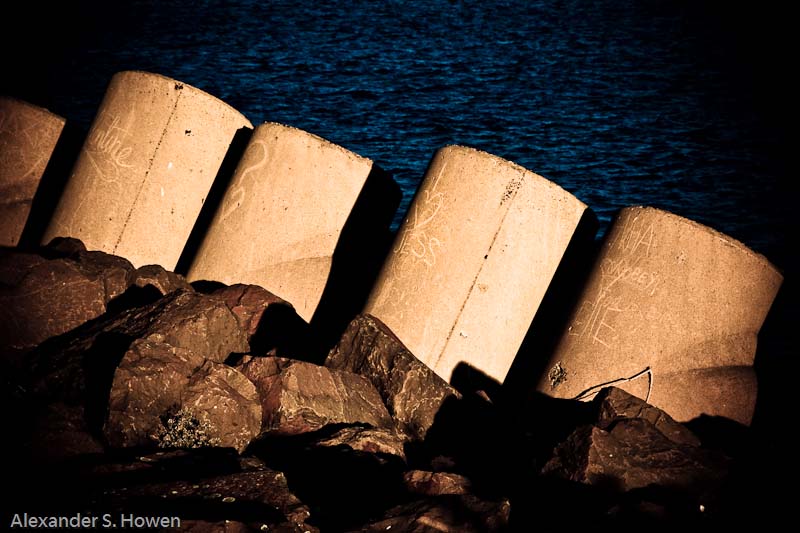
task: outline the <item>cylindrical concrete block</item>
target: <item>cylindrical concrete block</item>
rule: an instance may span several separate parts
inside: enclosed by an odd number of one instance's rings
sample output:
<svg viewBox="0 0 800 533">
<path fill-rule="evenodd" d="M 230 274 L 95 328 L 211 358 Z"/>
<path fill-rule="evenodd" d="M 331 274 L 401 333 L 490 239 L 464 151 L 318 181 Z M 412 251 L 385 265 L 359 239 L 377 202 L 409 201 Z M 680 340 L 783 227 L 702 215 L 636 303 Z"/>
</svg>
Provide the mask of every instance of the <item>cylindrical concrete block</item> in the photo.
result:
<svg viewBox="0 0 800 533">
<path fill-rule="evenodd" d="M 65 119 L 37 106 L 12 98 L 0 96 L 0 246 L 17 246 L 31 209 L 32 202 L 42 177 L 64 127 Z"/>
<path fill-rule="evenodd" d="M 555 184 L 515 164 L 490 154 L 462 146 L 449 146 L 438 150 L 432 160 L 364 310 L 384 322 L 412 352 L 444 379 L 449 381 L 458 364 L 464 363 L 500 382 L 504 380 L 552 278 L 581 219 L 588 210 L 587 206 Z"/>
<path fill-rule="evenodd" d="M 290 302 L 304 320 L 311 322 L 330 277 L 333 257 L 345 225 L 368 179 L 392 180 L 369 160 L 308 132 L 276 123 L 264 123 L 256 128 L 188 273 L 188 280 L 212 280 L 227 283 L 249 283 L 259 285 Z M 394 211 L 393 207 L 386 220 L 390 220 Z M 379 204 L 380 199 L 365 199 Z M 369 241 L 358 246 L 371 246 Z"/>
<path fill-rule="evenodd" d="M 242 114 L 218 99 L 200 90 L 164 76 L 145 72 L 125 71 L 113 76 L 63 194 L 43 238 L 43 244 L 58 236 L 74 237 L 83 241 L 87 248 L 123 256 L 135 265 L 158 264 L 168 269 L 174 269 L 215 177 L 237 131 L 252 126 Z"/>
<path fill-rule="evenodd" d="M 621 210 L 610 228 L 583 294 L 538 386 L 541 391 L 560 398 L 591 398 L 605 383 L 618 386 L 649 401 L 678 420 L 686 421 L 703 414 L 722 415 L 748 425 L 752 418 L 757 393 L 753 368 L 757 335 L 783 280 L 781 273 L 763 257 L 741 243 L 710 228 L 662 210 L 646 207 L 632 207 Z"/>
</svg>

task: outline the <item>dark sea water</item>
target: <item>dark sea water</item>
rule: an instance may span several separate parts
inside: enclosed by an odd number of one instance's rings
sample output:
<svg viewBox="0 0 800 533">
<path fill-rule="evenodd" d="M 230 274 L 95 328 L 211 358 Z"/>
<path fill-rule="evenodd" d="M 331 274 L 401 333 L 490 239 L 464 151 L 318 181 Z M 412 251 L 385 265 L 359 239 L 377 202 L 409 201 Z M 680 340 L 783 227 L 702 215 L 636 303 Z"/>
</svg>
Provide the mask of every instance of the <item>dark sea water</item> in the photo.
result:
<svg viewBox="0 0 800 533">
<path fill-rule="evenodd" d="M 134 68 L 161 73 L 207 91 L 243 112 L 254 124 L 274 120 L 310 131 L 376 161 L 395 176 L 406 196 L 394 224 L 398 224 L 435 150 L 447 144 L 464 144 L 504 157 L 556 182 L 590 206 L 599 215 L 602 233 L 616 209 L 631 205 L 653 205 L 714 227 L 764 254 L 788 275 L 784 293 L 790 294 L 797 262 L 791 238 L 795 228 L 790 190 L 789 140 L 794 124 L 796 96 L 790 95 L 788 13 L 773 13 L 755 5 L 715 2 L 568 0 L 556 2 L 509 0 L 496 2 L 427 0 L 366 2 L 184 1 L 62 2 L 46 7 L 24 4 L 3 20 L 3 75 L 0 91 L 40 104 L 87 129 L 113 73 Z M 796 353 L 788 337 L 768 331 L 774 359 L 783 360 Z M 782 325 L 797 325 L 793 298 L 782 296 Z M 42 53 L 32 50 L 33 42 L 44 45 Z"/>
</svg>

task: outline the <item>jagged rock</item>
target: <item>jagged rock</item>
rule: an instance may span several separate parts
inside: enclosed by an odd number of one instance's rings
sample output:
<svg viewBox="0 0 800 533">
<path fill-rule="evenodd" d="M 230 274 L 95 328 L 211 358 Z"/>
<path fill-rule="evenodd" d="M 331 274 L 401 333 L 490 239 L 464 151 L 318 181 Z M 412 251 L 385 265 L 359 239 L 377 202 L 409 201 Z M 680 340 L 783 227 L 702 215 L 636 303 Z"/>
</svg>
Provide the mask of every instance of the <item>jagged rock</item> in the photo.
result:
<svg viewBox="0 0 800 533">
<path fill-rule="evenodd" d="M 130 487 L 126 492 L 126 498 L 153 496 L 161 497 L 166 496 L 167 503 L 183 500 L 205 500 L 205 505 L 219 508 L 227 504 L 237 504 L 239 508 L 244 504 L 257 505 L 278 510 L 283 516 L 283 521 L 300 524 L 310 517 L 310 510 L 289 489 L 285 475 L 281 472 L 266 468 L 262 470 L 234 473 L 188 481 L 181 480 L 163 483 L 155 483 L 139 487 Z"/>
<path fill-rule="evenodd" d="M 87 379 L 108 378 L 108 387 L 114 370 L 134 339 L 149 340 L 188 350 L 198 357 L 222 363 L 232 353 L 246 352 L 247 342 L 233 315 L 221 302 L 198 293 L 178 290 L 149 305 L 132 309 L 95 322 L 44 344 L 30 354 L 28 362 L 34 389 L 40 394 L 50 397 L 68 397 L 75 401 L 85 392 Z"/>
<path fill-rule="evenodd" d="M 221 454 L 209 454 L 207 450 L 185 450 L 139 456 L 136 461 L 105 464 L 84 474 L 93 484 L 89 494 L 106 513 L 118 509 L 128 514 L 133 509 L 147 509 L 151 515 L 181 516 L 181 530 L 193 525 L 213 528 L 200 530 L 218 531 L 213 525 L 225 521 L 242 523 L 250 530 L 259 530 L 266 525 L 269 531 L 319 531 L 305 522 L 311 515 L 310 509 L 292 491 L 283 472 L 268 468 L 260 461 L 241 458 L 237 464 L 231 462 L 231 458 Z"/>
<path fill-rule="evenodd" d="M 496 502 L 482 500 L 472 495 L 452 495 L 425 499 L 395 507 L 387 511 L 381 520 L 367 524 L 355 531 L 408 532 L 418 533 L 437 531 L 448 532 L 481 533 L 508 530 L 511 506 L 508 500 Z"/>
<path fill-rule="evenodd" d="M 209 360 L 222 363 L 232 352 L 244 351 L 247 347 L 246 340 L 231 312 L 220 302 L 198 293 L 178 290 L 152 304 L 101 318 L 61 336 L 48 340 L 24 358 L 25 366 L 19 381 L 25 391 L 23 405 L 42 405 L 61 403 L 80 410 L 90 434 L 101 434 L 108 414 L 109 396 L 117 367 L 136 339 L 140 340 L 131 353 L 143 346 L 161 346 L 157 352 L 167 359 L 178 353 L 184 353 L 195 369 Z M 161 385 L 168 376 L 175 377 L 167 364 L 165 368 L 154 367 L 150 375 L 160 375 Z M 149 391 L 166 399 L 170 396 L 163 388 Z M 115 443 L 126 443 L 126 438 L 115 436 Z M 242 447 L 237 439 L 231 445 Z M 35 440 L 41 437 L 35 433 L 31 436 Z M 122 398 L 114 398 L 114 402 L 121 402 Z"/>
<path fill-rule="evenodd" d="M 263 430 L 274 435 L 293 435 L 314 431 L 330 424 L 365 424 L 375 427 L 392 427 L 392 420 L 378 393 L 366 378 L 349 372 L 332 369 L 304 362 L 272 357 L 260 358 L 253 357 L 246 360 L 240 367 L 245 376 L 255 383 L 260 395 L 263 412 Z"/>
<path fill-rule="evenodd" d="M 593 426 L 584 426 L 578 429 L 563 443 L 557 447 L 552 458 L 542 469 L 542 473 L 588 484 L 600 486 L 622 492 L 654 485 L 690 491 L 703 491 L 720 483 L 726 476 L 728 459 L 722 455 L 690 445 L 676 443 L 668 438 L 648 420 L 642 418 L 618 419 L 607 431 Z"/>
<path fill-rule="evenodd" d="M 261 287 L 256 285 L 237 284 L 226 287 L 219 288 L 210 295 L 224 302 L 228 308 L 232 311 L 242 328 L 247 334 L 249 340 L 257 331 L 264 311 L 273 304 L 285 305 L 291 307 L 289 303 Z"/>
<path fill-rule="evenodd" d="M 469 479 L 463 476 L 457 474 L 444 472 L 430 472 L 418 470 L 412 470 L 404 473 L 404 482 L 406 487 L 409 492 L 426 496 L 457 495 L 470 494 L 471 484 Z"/>
<path fill-rule="evenodd" d="M 188 350 L 149 340 L 135 340 L 125 354 L 115 373 L 109 397 L 109 413 L 104 428 L 104 434 L 109 444 L 115 447 L 145 446 L 158 443 L 163 446 L 188 446 L 213 445 L 234 448 L 241 453 L 261 429 L 261 409 L 256 390 L 250 381 L 233 368 L 206 360 Z"/>
<path fill-rule="evenodd" d="M 131 285 L 143 288 L 147 286 L 151 286 L 157 289 L 162 295 L 166 295 L 174 291 L 181 289 L 190 291 L 193 290 L 192 286 L 188 283 L 184 277 L 174 272 L 168 271 L 159 265 L 145 265 L 135 270 L 132 275 Z"/>
<path fill-rule="evenodd" d="M 193 373 L 205 363 L 204 359 L 183 348 L 177 348 L 165 343 L 139 339 L 132 343 L 115 372 L 109 397 L 109 412 L 103 431 L 108 443 L 114 447 L 123 447 L 156 444 L 158 431 L 162 428 L 161 417 L 180 404 L 182 395 Z"/>
<path fill-rule="evenodd" d="M 206 361 L 204 365 L 194 373 L 184 394 L 182 404 L 196 414 L 202 420 L 208 422 L 212 429 L 212 435 L 216 435 L 219 446 L 231 446 L 241 453 L 253 439 L 260 433 L 262 424 L 262 411 L 258 394 L 254 385 L 237 370 L 226 365 Z"/>
<path fill-rule="evenodd" d="M 86 252 L 87 250 L 84 243 L 78 239 L 70 237 L 54 237 L 45 247 L 46 253 L 51 253 L 63 257 L 69 257 L 77 254 L 81 252 Z"/>
<path fill-rule="evenodd" d="M 352 450 L 370 453 L 396 456 L 405 461 L 406 457 L 404 450 L 404 441 L 394 430 L 378 428 L 377 429 L 358 427 L 348 427 L 340 430 L 328 438 L 317 442 L 319 446 L 329 447 L 344 446 Z"/>
<path fill-rule="evenodd" d="M 104 313 L 110 300 L 120 295 L 128 288 L 133 267 L 127 260 L 101 252 L 88 252 L 79 250 L 68 257 L 49 259 L 32 254 L 5 251 L 0 257 L 0 350 L 28 351 L 46 339 L 66 332 Z"/>
<path fill-rule="evenodd" d="M 390 413 L 401 429 L 413 438 L 424 439 L 426 434 L 442 404 L 450 397 L 459 397 L 458 392 L 415 357 L 384 324 L 372 316 L 361 314 L 349 324 L 338 345 L 331 350 L 325 362 L 326 367 L 354 372 L 368 378 L 379 392 Z"/>
<path fill-rule="evenodd" d="M 599 404 L 599 416 L 595 425 L 602 429 L 607 429 L 620 419 L 631 418 L 640 418 L 648 421 L 666 437 L 676 443 L 694 446 L 700 446 L 701 442 L 688 428 L 672 419 L 668 414 L 621 389 L 614 387 L 609 387 L 600 391 L 594 401 Z"/>
</svg>

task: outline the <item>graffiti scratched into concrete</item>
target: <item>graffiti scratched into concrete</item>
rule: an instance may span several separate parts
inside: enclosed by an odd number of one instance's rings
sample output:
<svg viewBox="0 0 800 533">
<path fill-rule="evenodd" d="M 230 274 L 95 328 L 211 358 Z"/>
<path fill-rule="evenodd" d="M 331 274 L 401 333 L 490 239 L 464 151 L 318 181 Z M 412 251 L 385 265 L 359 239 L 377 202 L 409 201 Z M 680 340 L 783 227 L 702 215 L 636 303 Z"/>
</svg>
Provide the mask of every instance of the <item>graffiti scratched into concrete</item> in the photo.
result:
<svg viewBox="0 0 800 533">
<path fill-rule="evenodd" d="M 428 227 L 437 217 L 443 207 L 445 200 L 445 194 L 437 190 L 439 182 L 446 168 L 445 162 L 430 187 L 424 188 L 421 192 L 422 197 L 419 202 L 415 201 L 410 214 L 409 223 L 405 229 L 394 253 L 400 256 L 409 256 L 424 263 L 429 268 L 435 265 L 438 250 L 442 248 L 444 243 L 437 237 L 433 235 Z"/>
<path fill-rule="evenodd" d="M 222 211 L 220 220 L 224 223 L 228 220 L 230 216 L 241 208 L 247 200 L 248 190 L 252 190 L 254 184 L 258 178 L 255 172 L 265 166 L 269 157 L 268 146 L 265 141 L 256 139 L 252 141 L 245 155 L 247 159 L 258 157 L 256 161 L 245 168 L 238 176 L 235 183 L 232 187 L 230 196 L 226 200 Z M 255 156 L 255 153 L 260 150 L 262 152 L 260 156 Z"/>
</svg>

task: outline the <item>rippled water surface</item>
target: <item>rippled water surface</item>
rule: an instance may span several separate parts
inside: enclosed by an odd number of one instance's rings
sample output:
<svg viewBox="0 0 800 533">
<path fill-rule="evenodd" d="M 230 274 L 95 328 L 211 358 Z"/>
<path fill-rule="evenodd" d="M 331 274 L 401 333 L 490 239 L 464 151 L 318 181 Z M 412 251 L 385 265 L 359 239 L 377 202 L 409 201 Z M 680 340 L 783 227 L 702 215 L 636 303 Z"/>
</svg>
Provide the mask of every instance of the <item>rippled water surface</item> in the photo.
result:
<svg viewBox="0 0 800 533">
<path fill-rule="evenodd" d="M 21 98 L 37 99 L 59 114 L 88 126 L 110 78 L 118 70 L 139 69 L 162 73 L 208 91 L 240 110 L 254 123 L 276 121 L 306 129 L 374 160 L 393 174 L 405 193 L 397 225 L 435 150 L 447 144 L 466 144 L 506 158 L 553 180 L 588 204 L 606 225 L 615 210 L 628 205 L 654 205 L 713 226 L 778 261 L 783 253 L 785 202 L 781 202 L 780 130 L 773 127 L 762 102 L 765 91 L 752 83 L 753 70 L 735 34 L 725 30 L 725 17 L 678 2 L 561 1 L 447 2 L 442 0 L 365 2 L 169 2 L 144 0 L 118 3 L 91 2 L 50 12 L 49 30 L 64 43 L 35 58 L 43 66 L 30 75 Z"/>
</svg>

